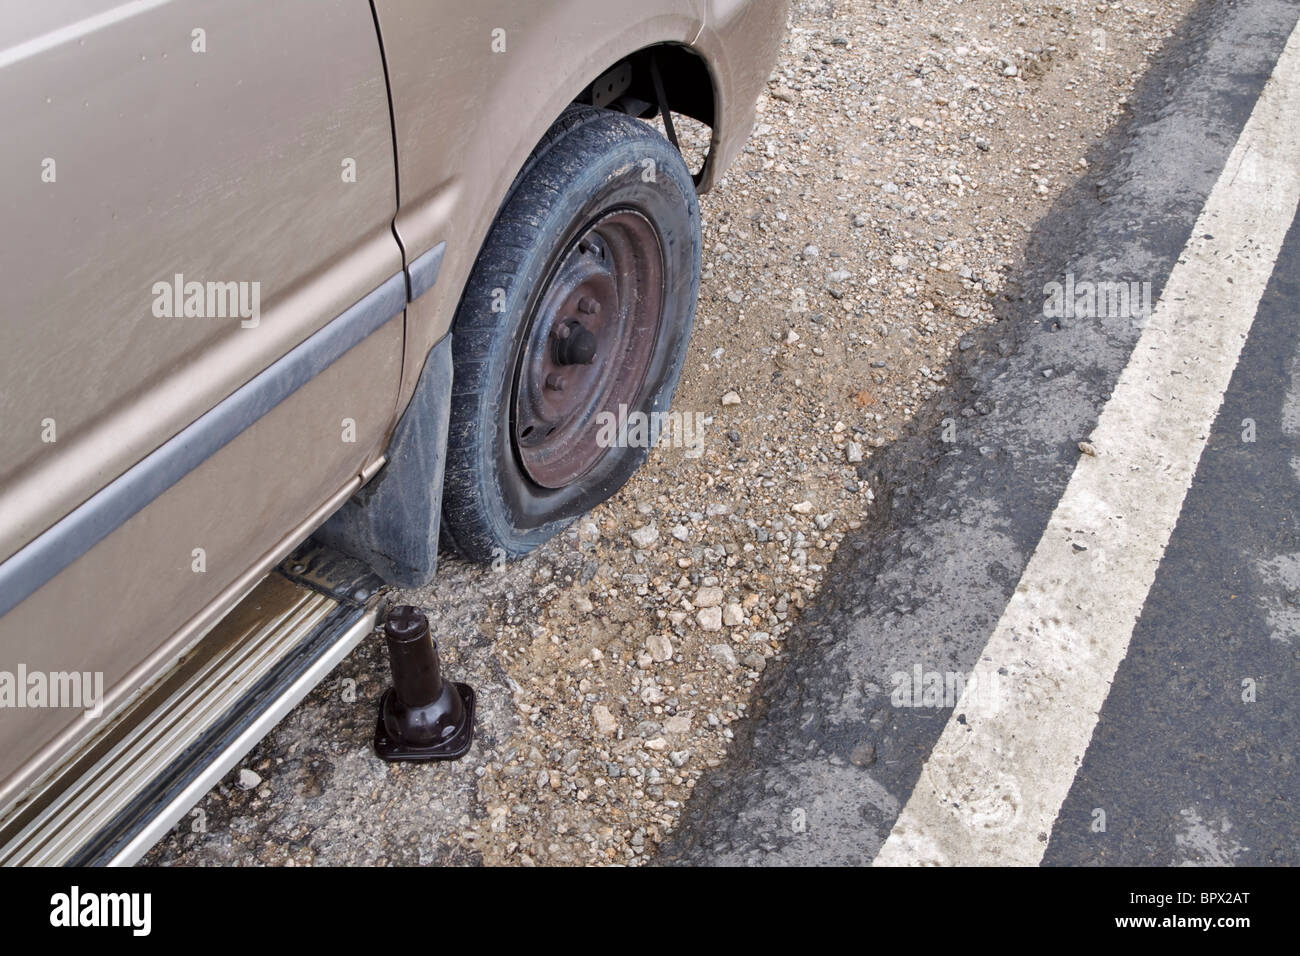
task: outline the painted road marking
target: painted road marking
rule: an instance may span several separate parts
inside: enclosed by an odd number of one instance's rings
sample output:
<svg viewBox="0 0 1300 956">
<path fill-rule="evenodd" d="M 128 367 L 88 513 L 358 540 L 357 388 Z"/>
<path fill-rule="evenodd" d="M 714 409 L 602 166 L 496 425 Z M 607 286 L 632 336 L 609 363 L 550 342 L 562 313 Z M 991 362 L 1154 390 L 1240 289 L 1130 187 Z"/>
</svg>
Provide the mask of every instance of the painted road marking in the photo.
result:
<svg viewBox="0 0 1300 956">
<path fill-rule="evenodd" d="M 1091 437 L 1099 456 L 1083 455 L 960 699 L 874 865 L 1034 865 L 1040 862 L 1154 578 L 1250 327 L 1300 199 L 1300 32 L 1294 29 L 1210 195 Z M 995 707 L 986 699 L 990 686 L 998 689 Z"/>
</svg>

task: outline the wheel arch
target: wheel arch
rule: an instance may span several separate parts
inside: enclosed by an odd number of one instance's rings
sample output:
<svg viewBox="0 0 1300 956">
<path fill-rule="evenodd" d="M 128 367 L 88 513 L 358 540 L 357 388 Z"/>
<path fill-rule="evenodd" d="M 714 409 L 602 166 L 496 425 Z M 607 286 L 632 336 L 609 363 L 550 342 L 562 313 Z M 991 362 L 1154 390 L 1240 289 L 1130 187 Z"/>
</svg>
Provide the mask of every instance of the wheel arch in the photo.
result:
<svg viewBox="0 0 1300 956">
<path fill-rule="evenodd" d="M 683 43 L 656 43 L 637 50 L 607 67 L 585 84 L 581 92 L 572 102 L 619 110 L 641 118 L 654 118 L 665 104 L 671 112 L 690 117 L 709 127 L 713 138 L 702 168 L 695 173 L 697 188 L 710 179 L 707 174 L 716 155 L 717 118 L 720 114 L 719 89 L 713 69 L 699 50 Z M 655 75 L 657 70 L 665 102 L 661 105 Z"/>
</svg>

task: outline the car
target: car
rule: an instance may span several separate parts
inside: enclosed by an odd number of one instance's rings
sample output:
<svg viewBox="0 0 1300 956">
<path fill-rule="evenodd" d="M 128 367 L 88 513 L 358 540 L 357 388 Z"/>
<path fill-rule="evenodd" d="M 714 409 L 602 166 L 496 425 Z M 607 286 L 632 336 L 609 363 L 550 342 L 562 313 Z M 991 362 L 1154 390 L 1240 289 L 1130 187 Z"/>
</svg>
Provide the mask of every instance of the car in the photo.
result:
<svg viewBox="0 0 1300 956">
<path fill-rule="evenodd" d="M 784 29 L 788 0 L 675 0 L 451 3 L 444 0 L 86 0 L 22 5 L 0 24 L 0 215 L 5 233 L 0 296 L 0 861 L 9 864 L 127 864 L 139 858 L 378 622 L 389 586 L 420 587 L 434 579 L 440 544 L 476 561 L 508 560 L 528 553 L 620 488 L 647 456 L 646 444 L 601 439 L 601 418 L 666 414 L 686 355 L 701 272 L 700 200 L 745 144 Z M 674 115 L 709 127 L 708 155 L 692 170 L 678 147 Z"/>
</svg>

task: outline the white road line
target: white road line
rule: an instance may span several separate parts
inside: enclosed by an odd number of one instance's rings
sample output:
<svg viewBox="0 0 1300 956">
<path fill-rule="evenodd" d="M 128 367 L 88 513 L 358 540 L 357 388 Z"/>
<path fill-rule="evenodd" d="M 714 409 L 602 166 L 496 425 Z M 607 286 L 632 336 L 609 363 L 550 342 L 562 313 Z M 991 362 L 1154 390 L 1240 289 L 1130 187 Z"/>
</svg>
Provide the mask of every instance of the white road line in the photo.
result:
<svg viewBox="0 0 1300 956">
<path fill-rule="evenodd" d="M 1295 28 L 1208 200 L 1092 436 L 1099 457 L 1082 457 L 950 720 L 922 770 L 918 783 L 874 864 L 1038 865 L 1147 596 L 1300 197 L 1300 33 Z M 979 698 L 995 685 L 999 690 L 996 707 Z"/>
</svg>

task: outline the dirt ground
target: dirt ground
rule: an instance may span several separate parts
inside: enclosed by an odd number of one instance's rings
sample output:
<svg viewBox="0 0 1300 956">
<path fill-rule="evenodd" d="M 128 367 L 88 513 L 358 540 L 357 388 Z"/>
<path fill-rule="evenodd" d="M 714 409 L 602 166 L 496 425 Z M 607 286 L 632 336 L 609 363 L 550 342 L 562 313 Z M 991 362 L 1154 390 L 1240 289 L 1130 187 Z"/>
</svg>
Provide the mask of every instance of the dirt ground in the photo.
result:
<svg viewBox="0 0 1300 956">
<path fill-rule="evenodd" d="M 1032 225 L 1086 169 L 1085 155 L 1123 114 L 1127 95 L 1190 2 L 1056 4 L 983 0 L 795 3 L 781 59 L 762 97 L 750 146 L 704 203 L 704 272 L 693 343 L 673 409 L 703 426 L 700 443 L 667 441 L 619 494 L 534 555 L 508 567 L 476 567 L 447 556 L 435 586 L 395 596 L 429 610 L 449 675 L 478 687 L 482 706 L 475 749 L 460 763 L 436 767 L 382 764 L 369 750 L 375 702 L 389 679 L 381 640 L 367 641 L 259 746 L 223 784 L 147 858 L 153 863 L 639 863 L 673 828 L 701 773 L 720 764 L 764 669 L 783 653 L 783 635 L 813 594 L 844 534 L 870 518 L 881 480 L 871 459 L 947 381 L 947 365 L 987 325 Z"/>
</svg>

